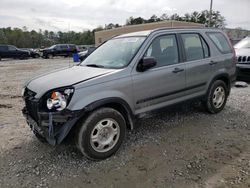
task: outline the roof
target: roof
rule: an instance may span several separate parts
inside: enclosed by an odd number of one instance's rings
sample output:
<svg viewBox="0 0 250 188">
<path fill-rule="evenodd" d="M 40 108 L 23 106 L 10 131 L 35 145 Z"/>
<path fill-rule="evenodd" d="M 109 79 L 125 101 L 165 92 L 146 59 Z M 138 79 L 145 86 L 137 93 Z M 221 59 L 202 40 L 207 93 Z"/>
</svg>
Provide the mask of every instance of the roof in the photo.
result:
<svg viewBox="0 0 250 188">
<path fill-rule="evenodd" d="M 146 31 L 141 31 L 129 33 L 123 34 L 116 37 L 123 37 L 138 36 L 147 36 L 154 30 L 144 30 Z"/>
<path fill-rule="evenodd" d="M 151 30 L 147 30 L 143 31 L 135 32 L 128 33 L 116 36 L 115 38 L 124 37 L 142 36 L 147 36 L 152 33 L 155 32 L 163 30 L 163 31 L 166 30 L 209 30 L 207 31 L 212 30 L 218 30 L 218 28 L 213 28 L 197 27 L 174 27 L 176 28 L 172 27 L 162 27 L 164 28 L 159 28 Z"/>
</svg>

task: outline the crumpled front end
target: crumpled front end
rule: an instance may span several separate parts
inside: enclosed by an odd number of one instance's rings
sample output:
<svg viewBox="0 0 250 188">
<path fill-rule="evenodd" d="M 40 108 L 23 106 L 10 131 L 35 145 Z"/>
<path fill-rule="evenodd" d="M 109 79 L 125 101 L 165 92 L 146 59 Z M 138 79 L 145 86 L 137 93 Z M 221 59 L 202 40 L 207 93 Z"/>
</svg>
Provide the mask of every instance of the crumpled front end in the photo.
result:
<svg viewBox="0 0 250 188">
<path fill-rule="evenodd" d="M 47 112 L 39 111 L 39 104 L 40 100 L 35 98 L 36 93 L 26 88 L 24 92 L 23 97 L 25 102 L 25 106 L 22 111 L 24 116 L 26 117 L 26 120 L 29 126 L 35 134 L 38 134 L 44 138 L 45 138 L 48 143 L 52 145 L 60 144 L 63 140 L 68 134 L 71 129 L 77 122 L 80 118 L 82 114 L 82 111 L 71 111 L 67 109 L 61 111 L 51 112 Z"/>
</svg>

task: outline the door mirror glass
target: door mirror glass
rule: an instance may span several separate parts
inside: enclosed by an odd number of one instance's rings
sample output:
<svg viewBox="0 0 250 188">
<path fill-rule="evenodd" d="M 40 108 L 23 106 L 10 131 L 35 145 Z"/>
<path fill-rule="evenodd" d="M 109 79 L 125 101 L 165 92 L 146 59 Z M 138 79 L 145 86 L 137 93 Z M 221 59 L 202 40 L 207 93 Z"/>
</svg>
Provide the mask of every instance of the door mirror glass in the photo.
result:
<svg viewBox="0 0 250 188">
<path fill-rule="evenodd" d="M 157 63 L 154 57 L 146 57 L 142 58 L 138 64 L 137 69 L 137 71 L 142 72 L 143 72 L 155 66 Z"/>
</svg>

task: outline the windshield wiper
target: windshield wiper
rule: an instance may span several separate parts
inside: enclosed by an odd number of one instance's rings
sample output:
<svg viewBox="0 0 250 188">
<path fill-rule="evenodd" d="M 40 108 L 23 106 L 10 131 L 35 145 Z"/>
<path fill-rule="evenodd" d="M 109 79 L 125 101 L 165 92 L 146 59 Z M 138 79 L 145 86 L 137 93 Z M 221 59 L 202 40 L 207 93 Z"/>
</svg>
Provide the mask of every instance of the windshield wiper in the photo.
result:
<svg viewBox="0 0 250 188">
<path fill-rule="evenodd" d="M 86 64 L 86 66 L 91 67 L 104 68 L 104 66 L 103 65 L 93 64 Z"/>
</svg>

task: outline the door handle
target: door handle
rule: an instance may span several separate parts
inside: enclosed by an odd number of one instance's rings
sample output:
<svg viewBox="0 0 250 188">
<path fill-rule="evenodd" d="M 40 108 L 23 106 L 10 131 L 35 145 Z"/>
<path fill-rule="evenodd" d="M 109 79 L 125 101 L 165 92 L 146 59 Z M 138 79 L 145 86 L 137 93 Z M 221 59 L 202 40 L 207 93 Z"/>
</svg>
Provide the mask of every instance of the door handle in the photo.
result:
<svg viewBox="0 0 250 188">
<path fill-rule="evenodd" d="M 185 70 L 182 68 L 176 68 L 171 72 L 176 73 L 181 72 Z"/>
<path fill-rule="evenodd" d="M 217 64 L 217 62 L 211 60 L 209 64 L 212 65 Z"/>
</svg>

